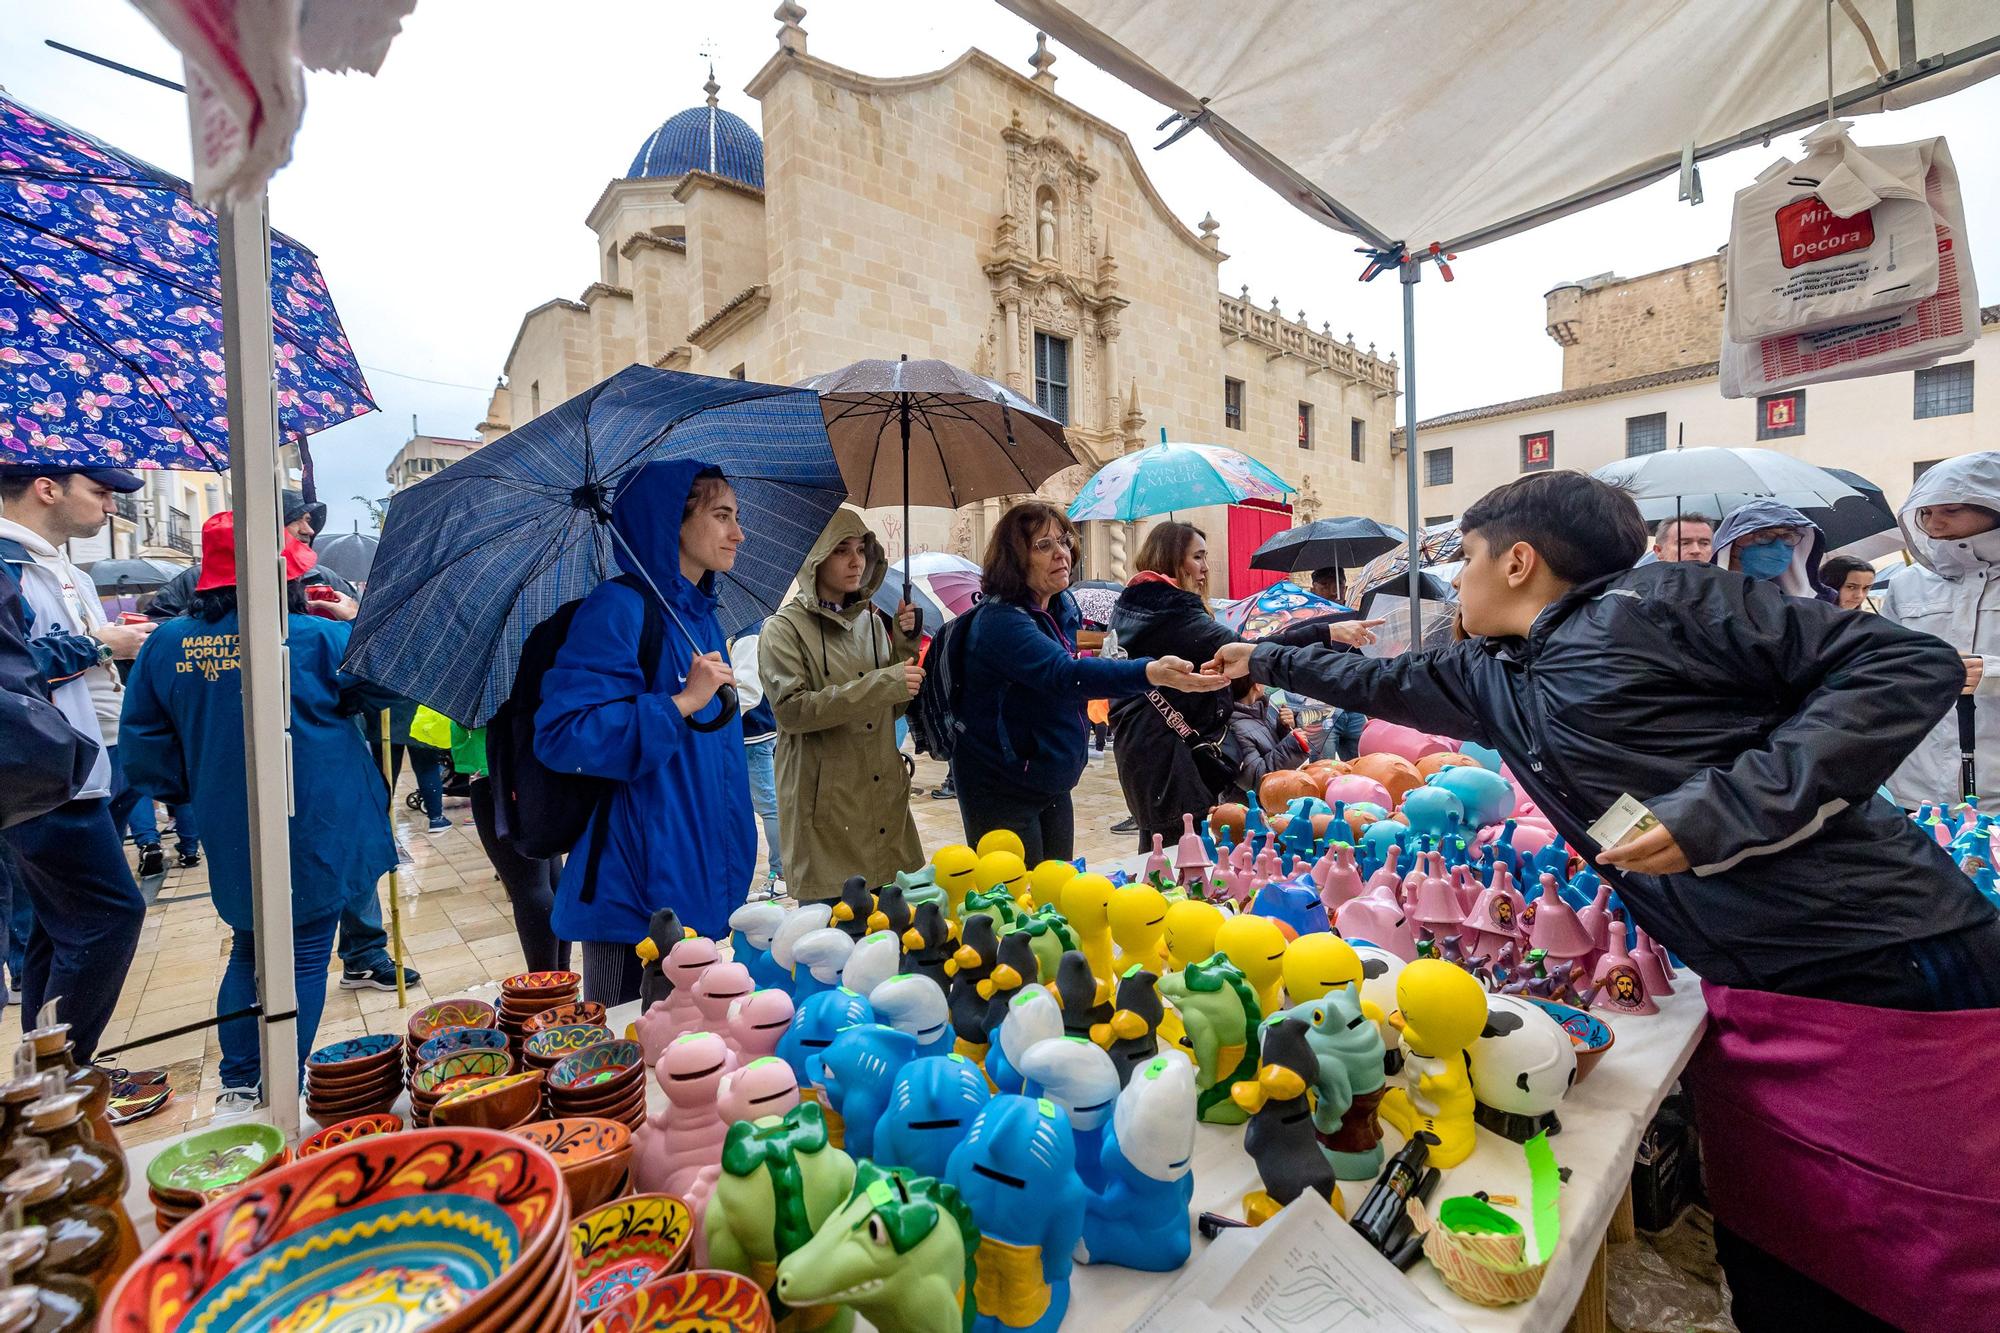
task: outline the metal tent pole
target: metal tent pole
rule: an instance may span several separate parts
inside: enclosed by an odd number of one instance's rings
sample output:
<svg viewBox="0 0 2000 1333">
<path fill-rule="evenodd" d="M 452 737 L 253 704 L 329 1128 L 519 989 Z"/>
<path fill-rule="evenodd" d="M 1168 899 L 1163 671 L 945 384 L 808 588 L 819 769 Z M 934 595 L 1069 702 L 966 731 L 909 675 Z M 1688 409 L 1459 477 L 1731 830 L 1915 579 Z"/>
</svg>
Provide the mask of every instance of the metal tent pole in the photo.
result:
<svg viewBox="0 0 2000 1333">
<path fill-rule="evenodd" d="M 250 857 L 264 1099 L 273 1124 L 290 1135 L 299 1125 L 299 1062 L 288 824 L 292 799 L 289 724 L 290 712 L 284 581 L 279 562 L 280 480 L 273 378 L 268 229 L 263 191 L 253 198 L 218 210 L 231 483 L 238 571 L 239 673 L 243 698 Z"/>
<path fill-rule="evenodd" d="M 1406 449 L 1406 492 L 1408 527 L 1408 592 L 1410 604 L 1410 651 L 1416 651 L 1422 645 L 1422 612 L 1420 554 L 1421 526 L 1419 512 L 1419 500 L 1415 366 L 1416 362 L 1414 287 L 1421 279 L 1421 260 L 1416 254 L 1404 257 L 1399 267 L 1402 292 L 1404 346 L 1403 378 Z"/>
</svg>

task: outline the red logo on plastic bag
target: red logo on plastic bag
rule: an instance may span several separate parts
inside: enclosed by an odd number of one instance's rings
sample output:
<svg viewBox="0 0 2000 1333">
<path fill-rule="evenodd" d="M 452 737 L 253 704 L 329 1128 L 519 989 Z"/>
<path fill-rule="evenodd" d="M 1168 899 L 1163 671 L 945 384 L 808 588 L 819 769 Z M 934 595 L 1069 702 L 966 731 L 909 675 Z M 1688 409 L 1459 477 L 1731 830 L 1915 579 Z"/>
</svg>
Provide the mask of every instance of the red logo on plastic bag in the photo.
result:
<svg viewBox="0 0 2000 1333">
<path fill-rule="evenodd" d="M 1782 266 L 1789 269 L 1871 246 L 1875 238 L 1871 210 L 1865 210 L 1846 218 L 1837 217 L 1816 194 L 1798 200 L 1777 210 L 1775 220 Z"/>
</svg>

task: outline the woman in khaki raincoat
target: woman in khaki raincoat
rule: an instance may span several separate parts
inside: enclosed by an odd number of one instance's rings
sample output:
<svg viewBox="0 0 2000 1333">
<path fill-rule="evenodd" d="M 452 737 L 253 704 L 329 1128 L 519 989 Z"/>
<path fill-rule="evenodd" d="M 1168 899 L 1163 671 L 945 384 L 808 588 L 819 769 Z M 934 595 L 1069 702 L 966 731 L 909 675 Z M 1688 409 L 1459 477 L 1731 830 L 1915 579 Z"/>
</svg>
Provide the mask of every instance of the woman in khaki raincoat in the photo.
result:
<svg viewBox="0 0 2000 1333">
<path fill-rule="evenodd" d="M 844 508 L 837 512 L 803 564 L 799 593 L 767 621 L 760 641 L 760 674 L 778 723 L 776 777 L 783 858 L 790 893 L 801 901 L 833 899 L 848 875 L 863 874 L 873 887 L 920 865 L 924 857 L 910 809 L 910 779 L 896 744 L 895 727 L 922 679 L 913 611 L 905 606 L 896 625 L 870 603 L 888 568 L 883 548 L 856 511 Z"/>
</svg>

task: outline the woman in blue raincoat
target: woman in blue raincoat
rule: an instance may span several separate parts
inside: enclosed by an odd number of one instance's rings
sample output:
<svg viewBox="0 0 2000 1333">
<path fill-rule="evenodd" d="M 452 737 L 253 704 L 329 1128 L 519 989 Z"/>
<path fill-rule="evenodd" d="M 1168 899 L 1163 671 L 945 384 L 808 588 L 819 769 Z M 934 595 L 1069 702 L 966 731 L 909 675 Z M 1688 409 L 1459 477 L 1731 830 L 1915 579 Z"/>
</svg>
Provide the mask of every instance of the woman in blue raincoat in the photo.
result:
<svg viewBox="0 0 2000 1333">
<path fill-rule="evenodd" d="M 120 724 L 120 758 L 131 786 L 171 804 L 192 801 L 210 854 L 209 884 L 216 911 L 233 932 L 230 955 L 217 995 L 218 1014 L 249 1008 L 257 1002 L 241 677 L 239 669 L 233 513 L 209 518 L 203 529 L 203 566 L 189 608 L 149 636 L 128 677 Z M 282 551 L 287 573 L 293 808 L 290 824 L 290 863 L 300 1059 L 313 1049 L 325 996 L 324 980 L 343 903 L 373 888 L 397 859 L 388 826 L 387 790 L 354 715 L 382 707 L 386 700 L 340 670 L 357 604 L 342 593 L 312 604 L 321 614 L 308 614 L 301 579 L 317 559 L 297 538 L 287 537 Z M 257 1024 L 251 1019 L 222 1024 L 219 1115 L 248 1111 L 258 1100 L 261 1077 Z"/>
<path fill-rule="evenodd" d="M 619 487 L 612 508 L 613 548 L 620 566 L 652 589 L 645 594 L 622 581 L 606 581 L 584 599 L 543 682 L 535 734 L 535 754 L 551 770 L 610 778 L 620 784 L 566 860 L 552 919 L 558 936 L 583 943 L 584 997 L 610 1005 L 638 997 L 640 962 L 634 951 L 657 908 L 671 907 L 683 924 L 716 939 L 726 933 L 728 914 L 743 902 L 755 870 L 757 847 L 740 719 L 732 715 L 713 731 L 695 728 L 718 717 L 717 690 L 733 678 L 716 614 L 715 574 L 732 568 L 742 540 L 735 493 L 717 469 L 689 460 L 667 460 L 644 465 Z M 651 593 L 664 620 L 658 663 L 639 661 Z M 587 885 L 595 838 L 595 880 Z"/>
</svg>

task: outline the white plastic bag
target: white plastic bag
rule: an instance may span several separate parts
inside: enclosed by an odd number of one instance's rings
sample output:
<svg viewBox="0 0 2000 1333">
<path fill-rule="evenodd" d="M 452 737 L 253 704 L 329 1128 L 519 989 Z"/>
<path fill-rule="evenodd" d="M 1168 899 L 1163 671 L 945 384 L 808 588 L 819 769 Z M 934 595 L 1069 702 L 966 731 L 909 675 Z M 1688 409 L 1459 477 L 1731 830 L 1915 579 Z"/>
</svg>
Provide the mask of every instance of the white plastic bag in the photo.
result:
<svg viewBox="0 0 2000 1333">
<path fill-rule="evenodd" d="M 1875 147 L 1856 146 L 1847 136 L 1845 122 L 1827 122 L 1804 137 L 1808 155 L 1797 163 L 1781 158 L 1735 197 L 1727 258 L 1727 331 L 1738 342 L 1847 325 L 1899 313 L 1936 293 L 1940 279 L 1931 231 L 1939 222 L 1963 234 L 1963 207 L 1955 168 L 1942 138 Z"/>
<path fill-rule="evenodd" d="M 1970 348 L 1980 335 L 1979 302 L 1971 259 L 1964 249 L 1964 221 L 1956 174 L 1943 139 L 1927 141 L 1930 165 L 1924 177 L 1925 197 L 1932 215 L 1931 242 L 1925 265 L 1932 273 L 1930 294 L 1912 304 L 1831 326 L 1741 341 L 1731 337 L 1732 319 L 1725 319 L 1720 351 L 1719 385 L 1724 398 L 1750 397 L 1803 385 L 1920 368 Z M 1734 314 L 1740 296 L 1732 281 L 1729 293 L 1730 315 Z M 1906 262 L 1899 241 L 1898 268 Z"/>
</svg>

